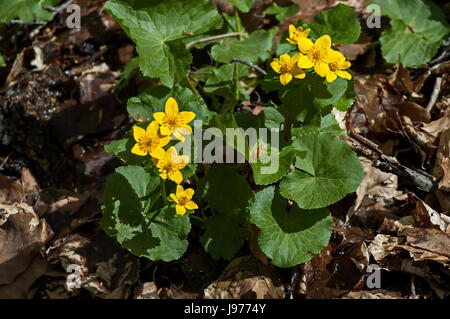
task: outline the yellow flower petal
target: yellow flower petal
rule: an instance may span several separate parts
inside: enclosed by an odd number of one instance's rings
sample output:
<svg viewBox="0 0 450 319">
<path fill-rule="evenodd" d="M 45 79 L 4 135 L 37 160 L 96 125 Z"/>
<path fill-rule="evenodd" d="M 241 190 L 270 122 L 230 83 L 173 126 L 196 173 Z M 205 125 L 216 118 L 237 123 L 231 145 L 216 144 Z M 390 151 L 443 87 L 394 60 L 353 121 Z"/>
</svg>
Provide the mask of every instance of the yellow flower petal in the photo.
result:
<svg viewBox="0 0 450 319">
<path fill-rule="evenodd" d="M 336 63 L 342 60 L 343 58 L 345 61 L 345 58 L 343 54 L 341 52 L 333 50 L 329 50 L 326 59 L 328 63 Z"/>
<path fill-rule="evenodd" d="M 338 64 L 338 65 L 341 70 L 347 69 L 351 67 L 351 63 L 348 61 L 343 61 Z"/>
<path fill-rule="evenodd" d="M 349 80 L 351 80 L 352 77 L 350 73 L 346 71 L 338 71 L 336 72 L 339 77 Z"/>
<path fill-rule="evenodd" d="M 181 172 L 177 170 L 178 171 L 173 171 L 168 173 L 168 177 L 177 184 L 180 184 L 182 182 L 183 178 L 182 174 Z"/>
<path fill-rule="evenodd" d="M 133 147 L 131 151 L 131 153 L 141 156 L 145 156 L 147 155 L 147 151 L 143 150 L 140 149 L 138 144 L 136 143 Z"/>
<path fill-rule="evenodd" d="M 142 128 L 138 126 L 133 126 L 133 136 L 136 141 L 137 141 L 141 138 L 145 136 L 145 130 Z"/>
<path fill-rule="evenodd" d="M 301 68 L 306 69 L 310 68 L 314 66 L 314 62 L 307 56 L 306 55 L 302 55 L 299 59 L 297 65 Z"/>
<path fill-rule="evenodd" d="M 159 145 L 162 147 L 166 146 L 171 140 L 171 139 L 170 135 L 159 139 Z"/>
<path fill-rule="evenodd" d="M 163 159 L 165 155 L 165 152 L 163 148 L 161 147 L 156 147 L 151 150 L 150 155 L 154 158 L 159 159 Z"/>
<path fill-rule="evenodd" d="M 296 74 L 293 76 L 297 79 L 304 79 L 306 76 L 307 75 L 303 72 Z"/>
<path fill-rule="evenodd" d="M 180 114 L 182 117 L 183 123 L 187 124 L 188 123 L 192 121 L 196 116 L 197 115 L 193 112 L 189 111 L 182 111 L 184 112 L 180 112 Z"/>
<path fill-rule="evenodd" d="M 326 35 L 323 36 L 316 40 L 315 45 L 317 47 L 321 49 L 322 50 L 329 50 L 331 47 L 331 40 L 330 36 Z"/>
<path fill-rule="evenodd" d="M 291 59 L 291 58 L 288 54 L 284 54 L 280 56 L 280 59 L 281 63 L 288 63 Z"/>
<path fill-rule="evenodd" d="M 326 81 L 330 83 L 336 80 L 337 78 L 337 76 L 335 72 L 331 72 L 331 71 L 327 73 L 326 76 Z"/>
<path fill-rule="evenodd" d="M 185 141 L 185 137 L 178 131 L 175 131 L 173 134 L 176 138 L 183 142 Z"/>
<path fill-rule="evenodd" d="M 314 45 L 311 39 L 307 38 L 301 38 L 298 42 L 298 47 L 301 52 L 305 54 L 309 52 L 309 51 Z"/>
<path fill-rule="evenodd" d="M 191 126 L 187 125 L 188 124 L 184 124 L 182 125 L 174 130 L 174 131 L 179 133 L 183 135 L 187 135 L 192 134 L 192 130 Z"/>
<path fill-rule="evenodd" d="M 160 129 L 160 134 L 163 135 L 171 135 L 172 133 L 172 132 L 169 128 L 165 126 L 161 126 Z"/>
<path fill-rule="evenodd" d="M 176 160 L 176 168 L 178 169 L 182 169 L 186 167 L 189 162 L 190 159 L 189 156 L 185 155 L 180 155 L 182 156 L 178 156 Z"/>
<path fill-rule="evenodd" d="M 159 176 L 164 180 L 166 180 L 168 177 L 166 172 L 160 172 Z"/>
<path fill-rule="evenodd" d="M 273 60 L 275 61 L 272 61 L 270 65 L 272 68 L 276 73 L 280 73 L 281 65 L 281 63 L 277 60 Z"/>
<path fill-rule="evenodd" d="M 293 41 L 289 38 L 285 38 L 287 39 L 285 40 L 291 44 L 295 44 L 293 45 L 297 44 L 297 41 Z"/>
<path fill-rule="evenodd" d="M 328 64 L 322 62 L 322 63 L 315 64 L 314 67 L 315 72 L 322 77 L 325 77 L 326 75 L 330 70 Z"/>
<path fill-rule="evenodd" d="M 172 200 L 176 203 L 179 204 L 179 201 L 176 195 L 172 193 L 169 195 Z"/>
<path fill-rule="evenodd" d="M 291 62 L 293 64 L 297 64 L 299 60 L 303 55 L 302 53 L 297 53 L 292 57 Z"/>
<path fill-rule="evenodd" d="M 294 25 L 290 24 L 289 27 L 289 37 L 292 38 L 293 38 L 293 37 L 295 33 L 296 29 Z"/>
<path fill-rule="evenodd" d="M 153 117 L 155 121 L 156 121 L 161 125 L 163 125 L 163 122 L 166 116 L 167 115 L 163 112 L 155 112 L 154 114 L 153 112 Z"/>
<path fill-rule="evenodd" d="M 146 135 L 148 136 L 157 135 L 158 133 L 159 125 L 156 121 L 152 121 L 148 126 L 146 130 Z"/>
<path fill-rule="evenodd" d="M 180 215 L 184 215 L 186 212 L 186 208 L 180 205 L 176 205 L 176 214 Z"/>
<path fill-rule="evenodd" d="M 175 99 L 171 97 L 167 100 L 167 101 L 165 105 L 165 111 L 166 115 L 179 113 L 178 112 L 178 105 Z"/>
<path fill-rule="evenodd" d="M 185 190 L 185 194 L 187 198 L 191 199 L 193 196 L 195 192 L 194 191 L 192 188 L 189 188 Z"/>
<path fill-rule="evenodd" d="M 292 74 L 288 73 L 284 73 L 282 74 L 281 74 L 280 78 L 280 82 L 282 85 L 286 85 L 291 81 L 293 77 L 292 78 Z"/>
<path fill-rule="evenodd" d="M 198 207 L 196 203 L 192 201 L 188 202 L 185 206 L 187 209 L 191 210 L 198 209 Z"/>
<path fill-rule="evenodd" d="M 176 196 L 178 197 L 182 197 L 184 194 L 184 189 L 182 185 L 177 185 L 176 188 Z"/>
</svg>

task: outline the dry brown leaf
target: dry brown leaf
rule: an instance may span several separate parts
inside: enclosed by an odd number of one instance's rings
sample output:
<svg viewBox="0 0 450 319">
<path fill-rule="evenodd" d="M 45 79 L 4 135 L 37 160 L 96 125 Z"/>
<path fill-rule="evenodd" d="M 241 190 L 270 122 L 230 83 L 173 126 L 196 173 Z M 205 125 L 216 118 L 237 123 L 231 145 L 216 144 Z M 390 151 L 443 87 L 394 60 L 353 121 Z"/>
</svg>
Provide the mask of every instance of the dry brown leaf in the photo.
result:
<svg viewBox="0 0 450 319">
<path fill-rule="evenodd" d="M 419 198 L 415 197 L 416 204 L 416 208 L 413 214 L 415 220 L 418 225 L 424 227 L 431 226 L 436 227 L 445 233 L 450 224 L 450 217 L 443 214 L 440 214 L 433 209 L 427 204 L 421 200 Z"/>
<path fill-rule="evenodd" d="M 245 256 L 233 260 L 225 269 L 221 276 L 204 290 L 204 299 L 240 299 L 244 298 L 257 299 L 283 299 L 285 294 L 284 288 L 279 277 L 273 267 L 265 265 L 252 256 Z"/>
<path fill-rule="evenodd" d="M 17 295 L 24 296 L 27 292 L 25 288 L 30 286 L 40 275 L 44 267 L 41 260 L 37 257 L 41 253 L 44 246 L 53 236 L 52 230 L 44 219 L 40 219 L 34 212 L 31 206 L 24 203 L 18 204 L 17 203 L 10 205 L 0 204 L 0 294 Z M 23 280 L 23 282 L 18 281 Z"/>
</svg>

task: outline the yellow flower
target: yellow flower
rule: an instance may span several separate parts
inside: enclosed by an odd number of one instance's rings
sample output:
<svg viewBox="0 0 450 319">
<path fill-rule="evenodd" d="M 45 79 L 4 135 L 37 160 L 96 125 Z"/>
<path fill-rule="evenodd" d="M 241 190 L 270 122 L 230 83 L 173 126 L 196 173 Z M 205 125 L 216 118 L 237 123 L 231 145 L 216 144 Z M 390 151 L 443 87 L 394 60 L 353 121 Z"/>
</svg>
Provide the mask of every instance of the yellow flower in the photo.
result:
<svg viewBox="0 0 450 319">
<path fill-rule="evenodd" d="M 153 121 L 153 122 L 149 124 L 146 130 L 138 126 L 133 126 L 133 135 L 136 143 L 132 149 L 131 152 L 136 155 L 145 156 L 149 154 L 153 157 L 158 159 L 164 157 L 165 153 L 164 149 L 162 147 L 166 145 L 170 142 L 170 136 L 166 137 L 159 134 L 159 126 L 157 122 Z"/>
<path fill-rule="evenodd" d="M 198 207 L 196 203 L 192 201 L 192 198 L 194 194 L 194 190 L 190 188 L 184 190 L 183 186 L 179 185 L 177 185 L 176 190 L 176 194 L 171 193 L 169 196 L 170 196 L 173 201 L 177 204 L 176 207 L 176 213 L 179 215 L 184 215 L 187 209 L 190 210 L 198 209 Z"/>
<path fill-rule="evenodd" d="M 192 133 L 192 129 L 187 123 L 191 122 L 195 118 L 196 114 L 192 112 L 187 111 L 179 112 L 178 104 L 174 98 L 170 97 L 167 101 L 165 105 L 165 112 L 155 112 L 153 115 L 154 119 L 161 125 L 160 130 L 162 135 L 170 135 L 172 134 L 180 140 L 184 141 L 185 139 L 183 135 L 188 135 Z"/>
<path fill-rule="evenodd" d="M 341 52 L 337 51 L 333 51 L 335 52 L 329 60 L 330 61 L 328 65 L 329 66 L 329 70 L 327 74 L 326 75 L 326 81 L 330 83 L 336 80 L 338 76 L 345 79 L 350 80 L 351 80 L 352 77 L 350 73 L 344 70 L 349 68 L 351 65 L 350 61 L 346 61 L 345 57 Z"/>
<path fill-rule="evenodd" d="M 310 39 L 306 38 L 301 39 L 298 43 L 298 48 L 304 55 L 301 56 L 298 62 L 298 66 L 301 68 L 306 69 L 313 67 L 316 73 L 323 77 L 330 71 L 328 64 L 329 62 L 333 61 L 333 56 L 337 51 L 331 50 L 331 39 L 328 35 L 324 35 L 318 39 L 314 44 Z"/>
<path fill-rule="evenodd" d="M 162 158 L 157 160 L 156 166 L 159 170 L 160 177 L 164 180 L 168 178 L 173 181 L 177 184 L 181 183 L 183 179 L 182 173 L 179 171 L 186 166 L 189 161 L 189 156 L 185 155 L 178 155 L 176 149 L 172 146 L 167 150 Z"/>
<path fill-rule="evenodd" d="M 297 45 L 299 40 L 303 38 L 307 38 L 310 32 L 310 29 L 303 30 L 303 28 L 304 27 L 300 26 L 296 28 L 295 27 L 293 24 L 289 25 L 289 38 L 285 39 L 290 43 L 296 45 Z"/>
<path fill-rule="evenodd" d="M 280 59 L 275 59 L 271 62 L 271 66 L 274 70 L 276 72 L 280 74 L 280 83 L 283 85 L 287 85 L 292 79 L 294 77 L 298 79 L 302 79 L 306 76 L 303 70 L 298 67 L 298 62 L 302 55 L 298 53 L 291 58 L 288 54 L 284 54 L 280 56 Z"/>
</svg>

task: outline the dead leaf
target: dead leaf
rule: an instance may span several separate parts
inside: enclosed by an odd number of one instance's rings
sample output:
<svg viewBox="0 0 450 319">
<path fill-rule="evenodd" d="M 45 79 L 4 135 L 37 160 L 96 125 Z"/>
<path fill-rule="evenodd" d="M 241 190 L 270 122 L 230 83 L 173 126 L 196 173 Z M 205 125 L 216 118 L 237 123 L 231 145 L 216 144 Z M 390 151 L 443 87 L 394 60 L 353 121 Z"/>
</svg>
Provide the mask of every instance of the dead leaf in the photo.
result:
<svg viewBox="0 0 450 319">
<path fill-rule="evenodd" d="M 44 219 L 40 219 L 34 212 L 31 206 L 24 203 L 20 204 L 15 203 L 11 205 L 0 204 L 0 295 L 4 294 L 24 297 L 28 293 L 28 289 L 36 279 L 40 277 L 46 263 L 39 255 L 42 251 L 45 244 L 51 239 L 53 235 L 52 231 Z"/>
<path fill-rule="evenodd" d="M 204 299 L 239 299 L 243 298 L 252 299 L 280 299 L 284 298 L 285 292 L 279 277 L 273 267 L 265 265 L 252 256 L 245 256 L 232 260 L 218 279 L 204 290 Z"/>
</svg>

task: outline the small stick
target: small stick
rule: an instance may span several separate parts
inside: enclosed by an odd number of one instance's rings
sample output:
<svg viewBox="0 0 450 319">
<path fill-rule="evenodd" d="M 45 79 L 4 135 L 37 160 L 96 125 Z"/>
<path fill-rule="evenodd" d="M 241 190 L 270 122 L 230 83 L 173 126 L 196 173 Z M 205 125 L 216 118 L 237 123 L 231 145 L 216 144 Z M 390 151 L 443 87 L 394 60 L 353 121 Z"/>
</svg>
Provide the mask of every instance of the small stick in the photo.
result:
<svg viewBox="0 0 450 319">
<path fill-rule="evenodd" d="M 431 112 L 440 94 L 442 81 L 442 77 L 437 77 L 435 83 L 430 100 L 429 101 L 426 108 L 428 112 Z"/>
<path fill-rule="evenodd" d="M 349 139 L 341 139 L 347 143 L 354 152 L 367 158 L 372 161 L 374 166 L 382 171 L 394 174 L 398 176 L 410 184 L 421 190 L 428 192 L 433 191 L 436 187 L 436 183 L 429 174 L 414 170 L 399 163 L 397 159 L 393 157 L 384 155 L 375 144 L 353 131 L 349 131 Z"/>
<path fill-rule="evenodd" d="M 267 75 L 267 72 L 262 69 L 258 66 L 246 60 L 241 59 L 237 58 L 233 58 L 232 57 L 231 62 L 238 62 L 246 65 L 254 69 L 260 73 L 264 75 Z"/>
<path fill-rule="evenodd" d="M 56 13 L 57 14 L 61 12 L 67 8 L 73 1 L 74 0 L 69 0 L 56 7 L 50 6 L 44 6 L 44 8 L 50 11 L 52 11 Z"/>
<path fill-rule="evenodd" d="M 48 23 L 45 21 L 24 21 L 17 19 L 15 19 L 10 21 L 10 24 L 29 25 L 45 25 Z"/>
<path fill-rule="evenodd" d="M 186 45 L 187 50 L 188 49 L 195 45 L 200 43 L 204 43 L 220 39 L 229 37 L 233 37 L 242 35 L 242 33 L 238 32 L 234 32 L 230 33 L 224 34 L 208 37 L 191 42 Z"/>
</svg>

